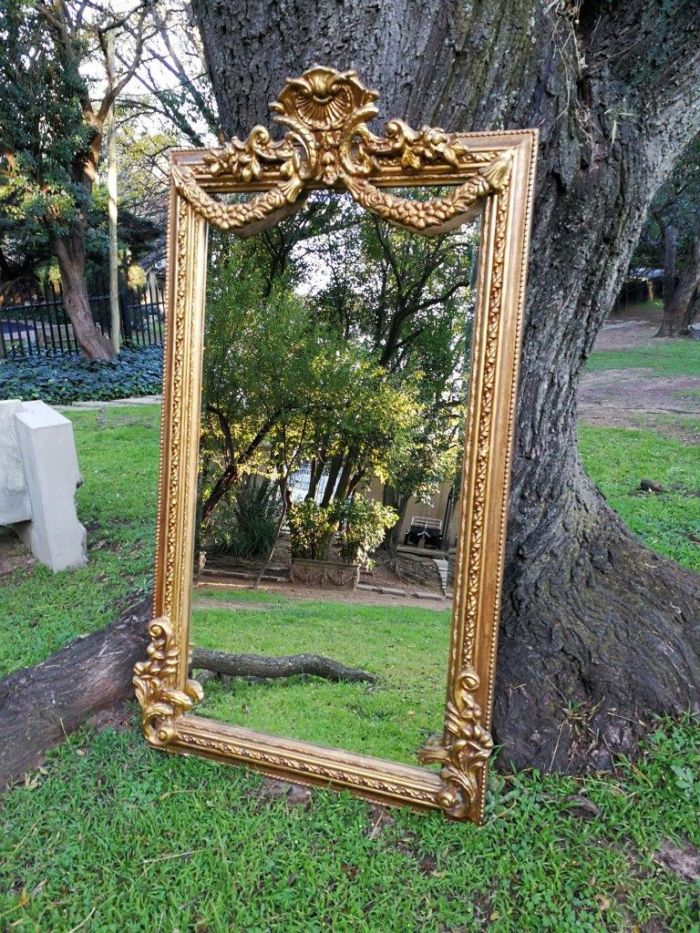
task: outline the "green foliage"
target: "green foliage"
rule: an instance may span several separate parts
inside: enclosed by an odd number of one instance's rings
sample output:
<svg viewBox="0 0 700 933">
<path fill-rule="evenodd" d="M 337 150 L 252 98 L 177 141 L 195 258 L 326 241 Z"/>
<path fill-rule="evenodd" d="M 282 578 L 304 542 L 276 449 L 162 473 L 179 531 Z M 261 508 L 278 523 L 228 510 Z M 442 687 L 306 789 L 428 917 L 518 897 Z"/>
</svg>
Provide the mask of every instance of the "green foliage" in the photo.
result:
<svg viewBox="0 0 700 933">
<path fill-rule="evenodd" d="M 364 563 L 370 551 L 377 547 L 383 539 L 385 531 L 396 523 L 397 515 L 393 509 L 357 495 L 342 501 L 336 500 L 324 507 L 311 500 L 293 503 L 288 511 L 292 553 L 293 557 L 312 560 L 326 560 L 332 538 L 337 535 L 341 559 L 348 563 Z"/>
<path fill-rule="evenodd" d="M 393 483 L 403 493 L 428 498 L 455 468 L 468 352 L 474 229 L 424 242 L 375 220 L 347 199 L 314 194 L 305 212 L 259 238 L 242 242 L 216 235 L 212 240 L 208 282 L 202 451 L 208 461 L 204 497 L 228 466 L 235 463 L 238 473 L 259 472 L 278 478 L 287 476 L 305 462 L 320 470 L 341 462 L 348 478 L 333 494 L 342 499 L 364 479 Z"/>
<path fill-rule="evenodd" d="M 43 236 L 47 228 L 54 234 L 68 233 L 91 204 L 89 187 L 84 184 L 82 173 L 96 129 L 84 119 L 85 102 L 89 99 L 89 89 L 78 69 L 88 51 L 80 36 L 66 34 L 53 25 L 43 6 L 30 0 L 7 0 L 0 7 L 0 40 L 4 49 L 0 61 L 0 82 L 4 90 L 0 97 L 0 137 L 3 143 L 0 161 L 0 222 L 5 229 L 22 227 L 29 239 Z"/>
<path fill-rule="evenodd" d="M 294 503 L 289 507 L 287 517 L 290 530 L 292 557 L 300 559 L 315 560 L 322 560 L 326 559 L 328 548 L 337 525 L 334 506 L 322 507 L 312 500 L 307 500 L 298 503 Z"/>
<path fill-rule="evenodd" d="M 49 404 L 65 404 L 86 400 L 105 400 L 159 394 L 162 386 L 162 350 L 158 346 L 136 349 L 123 348 L 118 357 L 108 362 L 94 362 L 73 354 L 54 353 L 49 351 L 37 352 L 31 357 L 0 360 L 0 399 L 42 400 Z"/>
<path fill-rule="evenodd" d="M 275 485 L 269 479 L 263 479 L 260 483 L 242 482 L 218 507 L 207 530 L 204 546 L 208 553 L 220 553 L 236 557 L 253 559 L 266 557 L 276 540 L 281 508 Z"/>
<path fill-rule="evenodd" d="M 364 564 L 369 554 L 382 542 L 385 532 L 396 523 L 398 516 L 395 510 L 378 502 L 369 500 L 357 494 L 336 506 L 336 515 L 338 522 L 338 540 L 341 558 L 348 563 Z"/>
</svg>

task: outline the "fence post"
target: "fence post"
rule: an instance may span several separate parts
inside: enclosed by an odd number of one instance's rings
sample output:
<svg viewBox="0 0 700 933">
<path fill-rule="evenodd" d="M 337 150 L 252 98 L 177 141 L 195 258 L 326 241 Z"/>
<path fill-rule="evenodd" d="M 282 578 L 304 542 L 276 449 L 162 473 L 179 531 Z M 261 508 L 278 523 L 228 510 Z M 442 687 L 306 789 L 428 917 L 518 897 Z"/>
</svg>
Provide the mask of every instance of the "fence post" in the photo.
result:
<svg viewBox="0 0 700 933">
<path fill-rule="evenodd" d="M 122 325 L 123 338 L 125 343 L 132 343 L 132 329 L 129 314 L 129 298 L 127 288 L 122 284 L 119 289 L 119 303 Z"/>
</svg>

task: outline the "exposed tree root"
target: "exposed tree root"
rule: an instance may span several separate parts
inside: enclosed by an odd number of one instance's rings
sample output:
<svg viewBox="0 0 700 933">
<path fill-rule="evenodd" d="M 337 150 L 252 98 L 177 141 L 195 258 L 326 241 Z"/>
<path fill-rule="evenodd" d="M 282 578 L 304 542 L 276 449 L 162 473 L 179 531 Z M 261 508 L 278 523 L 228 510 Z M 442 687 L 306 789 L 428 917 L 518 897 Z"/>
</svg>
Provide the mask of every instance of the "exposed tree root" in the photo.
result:
<svg viewBox="0 0 700 933">
<path fill-rule="evenodd" d="M 297 675 L 312 675 L 336 682 L 376 682 L 376 676 L 361 669 L 348 667 L 333 659 L 316 654 L 300 654 L 276 657 L 231 653 L 197 647 L 192 652 L 191 668 L 206 670 L 237 677 L 282 678 Z"/>
</svg>

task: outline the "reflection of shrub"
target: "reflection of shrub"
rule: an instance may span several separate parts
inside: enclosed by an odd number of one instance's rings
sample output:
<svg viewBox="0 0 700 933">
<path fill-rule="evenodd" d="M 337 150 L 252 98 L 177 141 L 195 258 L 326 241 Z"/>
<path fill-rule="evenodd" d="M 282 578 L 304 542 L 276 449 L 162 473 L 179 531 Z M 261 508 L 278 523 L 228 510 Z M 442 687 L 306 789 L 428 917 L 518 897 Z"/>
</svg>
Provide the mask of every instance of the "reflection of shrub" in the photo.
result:
<svg viewBox="0 0 700 933">
<path fill-rule="evenodd" d="M 336 532 L 342 561 L 349 563 L 364 563 L 369 553 L 381 543 L 386 529 L 392 526 L 397 520 L 397 513 L 391 508 L 358 495 L 343 502 L 336 502 L 325 508 L 310 500 L 293 505 L 288 513 L 291 538 L 292 556 L 299 559 L 322 560 L 327 558 L 330 542 Z"/>
<path fill-rule="evenodd" d="M 322 560 L 326 558 L 328 547 L 334 531 L 336 523 L 332 507 L 322 507 L 312 500 L 292 504 L 289 509 L 288 518 L 290 532 L 292 557 L 297 559 Z"/>
<path fill-rule="evenodd" d="M 209 552 L 229 555 L 235 557 L 255 559 L 266 557 L 275 541 L 281 508 L 275 485 L 266 479 L 259 483 L 246 482 L 236 488 L 232 495 L 218 504 L 212 515 L 207 534 L 206 548 Z"/>
<path fill-rule="evenodd" d="M 358 494 L 338 506 L 336 513 L 339 523 L 338 536 L 341 558 L 348 563 L 365 563 L 368 554 L 382 542 L 386 530 L 395 524 L 398 516 L 395 510 L 378 502 L 368 500 Z"/>
</svg>

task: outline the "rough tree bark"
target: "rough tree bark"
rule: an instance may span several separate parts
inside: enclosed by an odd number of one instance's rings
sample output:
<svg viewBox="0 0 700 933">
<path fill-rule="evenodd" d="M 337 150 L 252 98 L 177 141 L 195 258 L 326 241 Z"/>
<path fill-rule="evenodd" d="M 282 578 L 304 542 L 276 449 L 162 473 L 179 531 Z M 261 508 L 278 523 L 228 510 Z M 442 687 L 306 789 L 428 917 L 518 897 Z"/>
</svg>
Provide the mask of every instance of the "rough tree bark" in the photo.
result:
<svg viewBox="0 0 700 933">
<path fill-rule="evenodd" d="M 148 640 L 147 625 L 152 617 L 150 598 L 141 601 L 124 612 L 120 618 L 100 631 L 71 642 L 38 666 L 19 670 L 0 681 L 0 789 L 38 763 L 44 750 L 58 743 L 92 714 L 118 700 L 133 696 L 133 673 L 134 661 L 145 656 Z"/>
<path fill-rule="evenodd" d="M 495 739 L 505 747 L 502 762 L 556 769 L 606 766 L 611 752 L 631 748 L 642 717 L 700 707 L 699 577 L 648 551 L 630 534 L 583 471 L 576 445 L 576 394 L 582 366 L 619 290 L 652 198 L 691 137 L 700 130 L 700 43 L 695 0 L 605 2 L 601 0 L 490 0 L 452 0 L 419 5 L 411 0 L 344 3 L 339 0 L 250 0 L 245 5 L 193 0 L 224 130 L 243 136 L 258 122 L 268 122 L 267 102 L 275 97 L 286 77 L 298 74 L 315 62 L 357 70 L 366 84 L 379 88 L 383 118 L 402 116 L 414 125 L 429 124 L 460 131 L 538 126 L 541 140 L 524 341 L 495 711 Z"/>
</svg>

